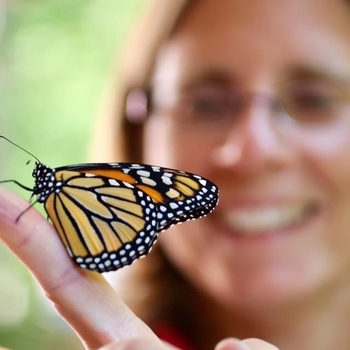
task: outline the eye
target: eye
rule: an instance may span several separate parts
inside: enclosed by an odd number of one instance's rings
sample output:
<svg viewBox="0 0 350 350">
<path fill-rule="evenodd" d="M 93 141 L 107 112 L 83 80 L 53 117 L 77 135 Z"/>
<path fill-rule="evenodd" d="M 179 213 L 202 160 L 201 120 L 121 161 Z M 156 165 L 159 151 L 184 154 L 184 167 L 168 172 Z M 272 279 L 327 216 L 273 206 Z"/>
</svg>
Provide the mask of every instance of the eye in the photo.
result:
<svg viewBox="0 0 350 350">
<path fill-rule="evenodd" d="M 226 115 L 231 106 L 231 94 L 229 88 L 217 84 L 205 84 L 203 85 L 198 85 L 190 89 L 185 93 L 183 95 L 183 102 L 189 117 L 195 120 L 202 121 L 215 121 Z"/>
<path fill-rule="evenodd" d="M 308 91 L 304 92 L 300 92 L 296 94 L 289 100 L 295 110 L 300 111 L 309 111 L 322 110 L 330 108 L 337 104 L 337 96 L 331 92 L 325 91 Z"/>
<path fill-rule="evenodd" d="M 193 112 L 200 115 L 207 116 L 219 116 L 223 114 L 227 111 L 227 99 L 225 95 L 217 94 L 218 93 L 212 94 L 200 92 L 193 96 L 192 103 Z"/>
<path fill-rule="evenodd" d="M 349 100 L 345 98 L 346 93 L 342 86 L 338 84 L 331 83 L 328 81 L 318 81 L 316 82 L 310 81 L 299 82 L 294 85 L 284 93 L 283 104 L 288 114 L 295 119 L 306 121 L 323 121 L 326 119 L 333 118 L 345 104 L 349 104 Z"/>
</svg>

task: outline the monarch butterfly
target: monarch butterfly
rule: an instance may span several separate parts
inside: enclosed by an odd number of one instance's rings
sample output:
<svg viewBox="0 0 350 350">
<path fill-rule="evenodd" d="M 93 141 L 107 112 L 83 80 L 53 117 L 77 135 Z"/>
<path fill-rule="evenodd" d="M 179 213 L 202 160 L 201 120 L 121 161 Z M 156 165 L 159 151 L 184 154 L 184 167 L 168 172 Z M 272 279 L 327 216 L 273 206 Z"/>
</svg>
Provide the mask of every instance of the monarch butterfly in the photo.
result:
<svg viewBox="0 0 350 350">
<path fill-rule="evenodd" d="M 21 184 L 15 180 L 5 180 L 0 183 L 13 182 L 30 192 L 38 198 L 28 209 L 37 202 L 44 204 L 45 209 L 69 255 L 80 268 L 101 272 L 115 271 L 141 257 L 147 255 L 155 242 L 159 233 L 176 224 L 206 216 L 214 209 L 218 202 L 219 190 L 212 182 L 198 175 L 183 171 L 150 165 L 126 163 L 103 163 L 81 164 L 50 168 L 41 163 L 34 155 L 5 137 L 0 136 L 32 156 L 37 160 L 32 174 L 35 180 L 34 188 L 30 188 Z"/>
</svg>

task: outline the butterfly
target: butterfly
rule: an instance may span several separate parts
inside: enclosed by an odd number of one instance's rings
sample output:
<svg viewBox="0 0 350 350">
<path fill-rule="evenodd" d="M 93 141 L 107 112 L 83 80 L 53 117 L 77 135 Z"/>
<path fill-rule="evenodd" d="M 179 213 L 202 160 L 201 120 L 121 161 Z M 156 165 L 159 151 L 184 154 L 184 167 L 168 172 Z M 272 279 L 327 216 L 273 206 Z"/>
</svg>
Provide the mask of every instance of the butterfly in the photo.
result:
<svg viewBox="0 0 350 350">
<path fill-rule="evenodd" d="M 36 159 L 33 175 L 35 183 L 32 189 L 13 180 L 6 180 L 1 182 L 13 182 L 32 193 L 37 199 L 31 206 L 38 202 L 43 204 L 45 209 L 70 257 L 80 268 L 96 271 L 100 273 L 117 270 L 148 254 L 157 239 L 159 233 L 176 224 L 203 217 L 212 212 L 218 203 L 219 190 L 214 183 L 198 175 L 184 171 L 151 165 L 127 163 L 88 163 L 51 168 L 43 164 L 31 153 L 4 137 L 0 136 L 26 152 Z"/>
</svg>

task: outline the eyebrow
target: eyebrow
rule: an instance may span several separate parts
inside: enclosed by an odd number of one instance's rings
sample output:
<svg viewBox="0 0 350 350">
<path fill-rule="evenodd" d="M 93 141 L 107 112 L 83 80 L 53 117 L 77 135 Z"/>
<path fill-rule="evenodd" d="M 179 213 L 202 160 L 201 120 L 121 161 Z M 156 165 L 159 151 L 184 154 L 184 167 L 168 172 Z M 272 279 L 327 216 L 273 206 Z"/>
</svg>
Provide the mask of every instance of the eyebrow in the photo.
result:
<svg viewBox="0 0 350 350">
<path fill-rule="evenodd" d="M 330 78 L 343 77 L 347 74 L 340 72 L 339 73 L 339 69 L 325 66 L 320 67 L 314 66 L 304 66 L 301 65 L 293 67 L 287 69 L 285 74 L 282 74 L 282 80 L 293 80 L 307 78 L 326 77 Z M 190 77 L 187 81 L 208 82 L 234 84 L 238 82 L 232 73 L 218 69 L 208 70 L 196 73 Z M 350 71 L 348 75 L 350 76 Z"/>
<path fill-rule="evenodd" d="M 319 67 L 315 66 L 297 66 L 292 69 L 288 75 L 288 80 L 301 79 L 305 78 L 309 78 L 324 77 L 329 78 L 344 77 L 346 74 L 342 72 L 339 72 L 339 69 L 326 66 Z M 350 71 L 349 74 L 350 76 Z"/>
<path fill-rule="evenodd" d="M 304 65 L 297 65 L 286 68 L 286 72 L 280 75 L 280 79 L 279 79 L 273 83 L 280 83 L 287 81 L 320 77 L 329 78 L 330 80 L 337 79 L 343 80 L 346 76 L 350 77 L 350 69 L 348 74 L 341 68 L 327 65 L 307 64 Z M 216 83 L 234 85 L 240 82 L 236 79 L 232 72 L 229 72 L 219 67 L 210 67 L 200 71 L 196 72 L 190 76 L 188 76 L 181 82 L 182 88 L 190 87 L 194 82 L 199 83 Z"/>
<path fill-rule="evenodd" d="M 201 81 L 205 82 L 209 82 L 230 83 L 234 83 L 235 81 L 236 80 L 231 77 L 233 76 L 227 73 L 229 72 L 224 71 L 221 69 L 217 69 L 213 68 L 215 69 L 207 69 L 204 71 L 197 72 L 197 73 L 192 75 L 189 79 L 185 79 L 187 80 L 201 82 Z"/>
</svg>

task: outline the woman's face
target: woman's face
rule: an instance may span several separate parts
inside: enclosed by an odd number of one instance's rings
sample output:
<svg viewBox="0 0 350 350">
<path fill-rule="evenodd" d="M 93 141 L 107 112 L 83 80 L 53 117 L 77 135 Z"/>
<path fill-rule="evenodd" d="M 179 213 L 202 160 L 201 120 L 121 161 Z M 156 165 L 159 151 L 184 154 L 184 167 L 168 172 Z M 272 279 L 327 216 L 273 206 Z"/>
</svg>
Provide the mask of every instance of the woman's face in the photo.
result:
<svg viewBox="0 0 350 350">
<path fill-rule="evenodd" d="M 350 5 L 341 0 L 243 0 L 201 0 L 191 8 L 173 35 L 159 53 L 154 75 L 155 109 L 145 127 L 144 161 L 197 173 L 210 179 L 221 189 L 219 207 L 206 218 L 172 228 L 169 233 L 162 234 L 161 243 L 174 264 L 198 286 L 225 304 L 235 307 L 284 302 L 300 297 L 314 296 L 316 291 L 326 290 L 330 285 L 350 284 L 350 119 L 349 84 L 342 81 L 350 78 Z M 280 98 L 288 113 L 282 110 L 276 98 Z"/>
</svg>

